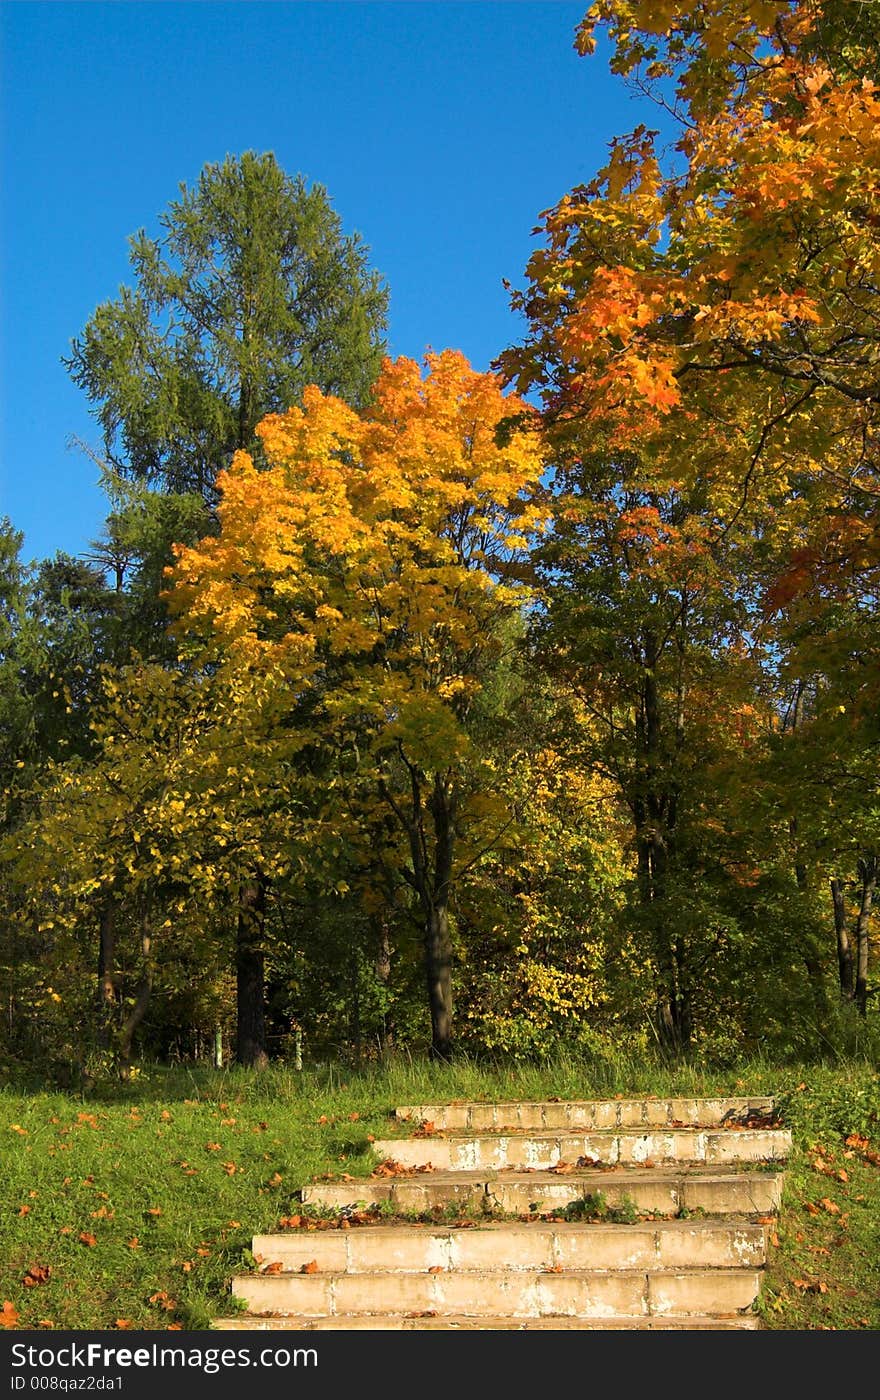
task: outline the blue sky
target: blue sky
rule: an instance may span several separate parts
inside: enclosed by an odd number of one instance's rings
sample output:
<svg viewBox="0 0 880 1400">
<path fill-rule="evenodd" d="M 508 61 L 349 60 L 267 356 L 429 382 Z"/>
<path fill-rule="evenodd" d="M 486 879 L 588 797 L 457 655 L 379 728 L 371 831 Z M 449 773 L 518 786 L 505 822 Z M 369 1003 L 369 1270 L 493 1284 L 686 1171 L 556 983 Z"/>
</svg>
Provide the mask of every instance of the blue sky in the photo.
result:
<svg viewBox="0 0 880 1400">
<path fill-rule="evenodd" d="M 59 360 L 95 308 L 130 280 L 127 239 L 138 227 L 157 232 L 156 217 L 205 164 L 245 150 L 273 151 L 284 169 L 325 185 L 346 231 L 359 231 L 390 288 L 390 352 L 420 357 L 426 349 L 460 348 L 481 370 L 519 332 L 501 279 L 521 284 L 539 213 L 597 170 L 611 136 L 657 115 L 636 103 L 608 71 L 604 54 L 581 60 L 571 46 L 586 0 L 395 1 L 287 0 L 97 3 L 7 1 L 0 5 L 0 327 L 0 510 L 25 532 L 24 558 L 82 551 L 99 532 L 106 508 L 93 462 L 67 444 L 73 435 L 99 447 L 97 427 Z"/>
</svg>

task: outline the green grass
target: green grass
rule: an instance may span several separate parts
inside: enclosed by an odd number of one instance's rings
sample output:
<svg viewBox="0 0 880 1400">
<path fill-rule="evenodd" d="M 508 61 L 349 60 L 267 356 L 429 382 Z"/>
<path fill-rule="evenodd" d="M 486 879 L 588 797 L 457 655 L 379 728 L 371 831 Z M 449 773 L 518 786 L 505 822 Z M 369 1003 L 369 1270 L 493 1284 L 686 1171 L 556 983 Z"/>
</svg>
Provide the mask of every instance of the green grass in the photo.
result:
<svg viewBox="0 0 880 1400">
<path fill-rule="evenodd" d="M 0 1204 L 0 1306 L 11 1301 L 22 1327 L 112 1328 L 120 1318 L 135 1328 L 203 1328 L 230 1308 L 229 1279 L 250 1264 L 251 1236 L 277 1228 L 279 1217 L 299 1212 L 297 1192 L 312 1176 L 328 1173 L 367 1176 L 374 1161 L 369 1138 L 389 1135 L 389 1113 L 396 1104 L 454 1099 L 577 1098 L 626 1094 L 777 1093 L 797 1143 L 760 1308 L 772 1328 L 880 1327 L 880 1167 L 844 1139 L 855 1133 L 880 1152 L 880 1075 L 868 1064 L 783 1070 L 763 1063 L 721 1073 L 624 1061 L 617 1064 L 490 1067 L 464 1062 L 448 1067 L 405 1061 L 381 1069 L 248 1072 L 144 1068 L 131 1084 L 101 1083 L 79 1095 L 0 1087 L 0 1154 L 3 1188 Z"/>
</svg>

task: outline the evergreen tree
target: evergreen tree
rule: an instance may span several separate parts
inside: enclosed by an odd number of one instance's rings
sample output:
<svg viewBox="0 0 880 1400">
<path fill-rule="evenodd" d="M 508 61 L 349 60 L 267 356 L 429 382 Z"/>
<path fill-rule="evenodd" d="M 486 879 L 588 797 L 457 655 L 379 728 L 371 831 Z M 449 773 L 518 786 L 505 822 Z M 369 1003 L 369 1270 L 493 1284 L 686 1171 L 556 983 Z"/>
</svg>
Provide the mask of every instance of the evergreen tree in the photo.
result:
<svg viewBox="0 0 880 1400">
<path fill-rule="evenodd" d="M 253 448 L 255 426 L 265 414 L 296 404 L 309 382 L 358 406 L 366 401 L 381 364 L 388 295 L 377 274 L 367 267 L 367 250 L 358 235 L 345 235 L 324 187 L 285 174 L 272 154 L 247 153 L 205 166 L 194 189 L 181 184 L 181 194 L 159 218 L 162 234 L 154 240 L 142 229 L 130 241 L 135 284 L 97 308 L 64 362 L 76 384 L 85 390 L 102 428 L 107 461 L 122 475 L 177 492 L 195 492 L 212 501 L 215 477 L 237 448 Z"/>
</svg>

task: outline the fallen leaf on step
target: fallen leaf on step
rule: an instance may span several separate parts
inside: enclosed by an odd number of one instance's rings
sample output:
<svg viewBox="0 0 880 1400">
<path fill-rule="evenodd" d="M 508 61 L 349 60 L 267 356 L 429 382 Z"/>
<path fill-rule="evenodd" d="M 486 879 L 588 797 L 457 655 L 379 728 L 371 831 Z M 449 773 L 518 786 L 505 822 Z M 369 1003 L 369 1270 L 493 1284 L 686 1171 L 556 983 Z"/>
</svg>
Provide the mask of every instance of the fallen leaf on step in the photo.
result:
<svg viewBox="0 0 880 1400">
<path fill-rule="evenodd" d="M 319 1272 L 319 1267 L 316 1260 L 312 1260 L 305 1263 L 301 1266 L 300 1272 L 304 1274 L 313 1274 Z"/>
</svg>

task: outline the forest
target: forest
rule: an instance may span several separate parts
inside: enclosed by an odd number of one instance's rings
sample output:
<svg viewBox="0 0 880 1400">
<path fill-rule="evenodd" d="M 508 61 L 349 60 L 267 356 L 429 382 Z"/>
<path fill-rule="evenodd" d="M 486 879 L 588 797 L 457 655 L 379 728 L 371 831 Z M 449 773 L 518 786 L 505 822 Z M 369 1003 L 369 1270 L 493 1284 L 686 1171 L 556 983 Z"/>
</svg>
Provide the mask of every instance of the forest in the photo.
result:
<svg viewBox="0 0 880 1400">
<path fill-rule="evenodd" d="M 253 150 L 208 165 L 130 245 L 130 281 L 73 335 L 64 363 L 96 418 L 107 521 L 88 553 L 27 561 L 14 520 L 0 522 L 0 1064 L 69 1087 L 151 1061 L 364 1063 L 403 1053 L 535 1061 L 563 1051 L 600 1061 L 618 1048 L 725 1067 L 750 1054 L 803 1063 L 833 1055 L 880 1056 L 880 627 L 880 6 L 858 0 L 596 0 L 574 36 L 586 73 L 600 37 L 620 82 L 654 99 L 676 131 L 670 145 L 644 125 L 613 139 L 605 166 L 542 213 L 534 252 L 510 294 L 522 333 L 483 371 L 449 348 L 415 360 L 387 355 L 388 291 L 359 235 L 346 233 L 327 191 Z"/>
</svg>

